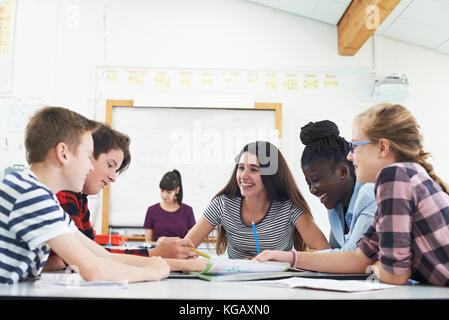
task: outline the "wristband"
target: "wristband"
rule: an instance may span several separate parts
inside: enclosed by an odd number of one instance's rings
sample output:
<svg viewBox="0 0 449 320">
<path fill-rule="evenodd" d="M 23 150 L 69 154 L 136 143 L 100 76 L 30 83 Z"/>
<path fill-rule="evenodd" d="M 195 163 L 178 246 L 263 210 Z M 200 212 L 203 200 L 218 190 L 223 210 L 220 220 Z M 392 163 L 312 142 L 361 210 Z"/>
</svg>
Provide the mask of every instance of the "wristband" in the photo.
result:
<svg viewBox="0 0 449 320">
<path fill-rule="evenodd" d="M 290 266 L 292 267 L 292 268 L 296 266 L 297 260 L 297 254 L 295 250 L 292 250 L 293 258 Z"/>
</svg>

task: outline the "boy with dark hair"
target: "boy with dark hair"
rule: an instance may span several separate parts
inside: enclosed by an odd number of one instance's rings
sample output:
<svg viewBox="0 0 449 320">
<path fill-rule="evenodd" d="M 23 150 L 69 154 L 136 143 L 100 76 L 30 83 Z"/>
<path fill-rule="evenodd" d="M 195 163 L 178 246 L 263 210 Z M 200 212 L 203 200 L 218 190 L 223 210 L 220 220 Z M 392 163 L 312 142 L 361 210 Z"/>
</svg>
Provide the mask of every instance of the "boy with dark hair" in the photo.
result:
<svg viewBox="0 0 449 320">
<path fill-rule="evenodd" d="M 90 222 L 90 213 L 88 209 L 88 203 L 87 196 L 97 194 L 108 184 L 116 181 L 117 175 L 125 171 L 130 164 L 131 158 L 129 148 L 130 142 L 130 138 L 126 135 L 111 128 L 109 125 L 101 123 L 96 130 L 92 132 L 94 148 L 92 161 L 93 169 L 86 178 L 83 188 L 81 192 L 75 192 L 68 190 L 61 191 L 57 193 L 58 200 L 63 208 L 71 217 L 77 227 L 81 231 L 88 237 L 94 240 L 95 233 Z"/>
</svg>

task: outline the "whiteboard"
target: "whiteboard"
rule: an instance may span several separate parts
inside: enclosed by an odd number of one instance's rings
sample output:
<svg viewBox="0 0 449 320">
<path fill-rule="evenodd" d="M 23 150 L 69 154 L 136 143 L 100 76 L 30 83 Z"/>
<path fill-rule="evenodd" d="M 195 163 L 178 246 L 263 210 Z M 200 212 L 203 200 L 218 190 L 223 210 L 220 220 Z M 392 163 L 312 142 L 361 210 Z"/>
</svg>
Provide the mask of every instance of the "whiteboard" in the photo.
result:
<svg viewBox="0 0 449 320">
<path fill-rule="evenodd" d="M 245 144 L 258 140 L 267 140 L 280 148 L 279 132 L 275 127 L 275 110 L 246 109 L 182 108 L 157 107 L 114 107 L 112 114 L 112 127 L 127 134 L 131 139 L 130 149 L 131 155 L 131 163 L 127 171 L 120 175 L 115 183 L 110 185 L 109 216 L 109 227 L 142 227 L 149 206 L 161 201 L 159 183 L 164 173 L 176 169 L 181 173 L 183 188 L 183 203 L 190 205 L 193 209 L 197 222 L 213 196 L 223 188 L 231 177 L 234 168 L 235 158 Z"/>
</svg>

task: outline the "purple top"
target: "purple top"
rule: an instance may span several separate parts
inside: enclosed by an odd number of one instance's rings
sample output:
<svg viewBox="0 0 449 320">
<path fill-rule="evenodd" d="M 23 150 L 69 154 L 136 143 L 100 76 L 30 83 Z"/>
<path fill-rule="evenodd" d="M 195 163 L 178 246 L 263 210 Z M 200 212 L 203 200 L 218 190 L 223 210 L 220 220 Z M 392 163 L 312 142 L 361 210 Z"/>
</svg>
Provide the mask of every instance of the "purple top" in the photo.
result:
<svg viewBox="0 0 449 320">
<path fill-rule="evenodd" d="M 148 208 L 144 225 L 144 229 L 153 229 L 153 240 L 157 241 L 160 236 L 185 238 L 184 237 L 187 233 L 196 223 L 192 208 L 188 205 L 182 203 L 180 208 L 173 212 L 163 210 L 158 202 L 157 204 L 153 205 Z"/>
</svg>

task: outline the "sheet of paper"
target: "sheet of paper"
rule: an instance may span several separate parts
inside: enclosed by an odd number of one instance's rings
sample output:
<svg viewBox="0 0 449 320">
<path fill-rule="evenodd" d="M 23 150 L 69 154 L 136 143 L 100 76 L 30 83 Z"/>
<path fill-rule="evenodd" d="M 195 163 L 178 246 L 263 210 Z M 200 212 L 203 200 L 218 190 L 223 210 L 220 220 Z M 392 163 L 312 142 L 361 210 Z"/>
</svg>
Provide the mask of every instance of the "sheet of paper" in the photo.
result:
<svg viewBox="0 0 449 320">
<path fill-rule="evenodd" d="M 375 290 L 384 289 L 394 288 L 396 285 L 391 285 L 379 282 L 374 281 L 360 280 L 343 280 L 323 279 L 301 278 L 295 277 L 290 278 L 271 281 L 260 281 L 255 284 L 260 285 L 293 288 L 307 288 L 333 291 L 354 292 Z"/>
<path fill-rule="evenodd" d="M 262 262 L 254 260 L 232 259 L 223 259 L 211 258 L 209 263 L 203 272 L 205 274 L 221 274 L 234 273 L 245 272 L 249 273 L 264 272 L 274 272 L 287 271 L 289 267 L 289 263 L 277 262 L 272 261 Z"/>
<path fill-rule="evenodd" d="M 42 273 L 40 279 L 34 283 L 34 287 L 39 288 L 55 288 L 59 287 L 74 288 L 88 287 L 115 288 L 128 289 L 128 281 L 126 280 L 121 281 L 117 282 L 99 281 L 85 281 L 79 273 Z"/>
</svg>

